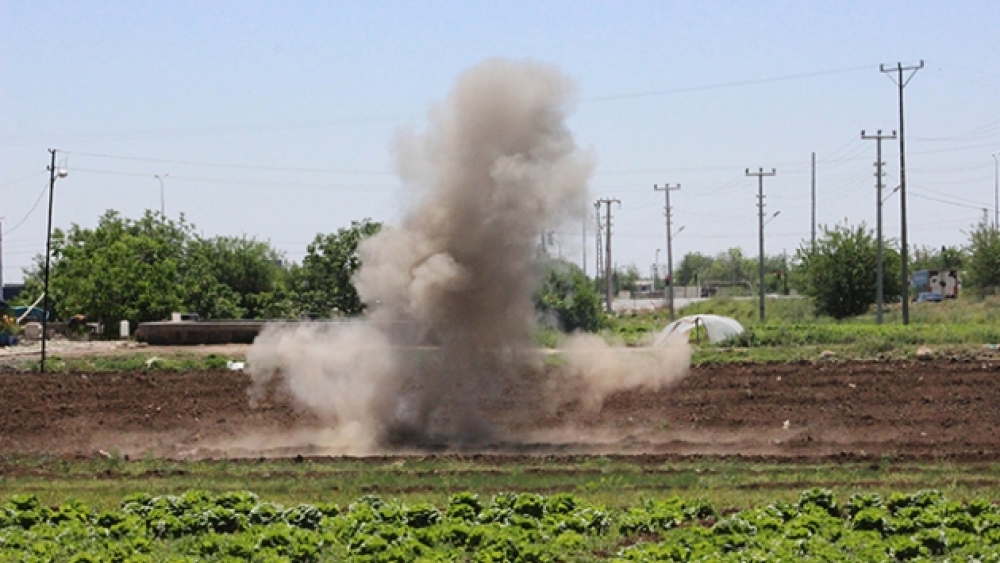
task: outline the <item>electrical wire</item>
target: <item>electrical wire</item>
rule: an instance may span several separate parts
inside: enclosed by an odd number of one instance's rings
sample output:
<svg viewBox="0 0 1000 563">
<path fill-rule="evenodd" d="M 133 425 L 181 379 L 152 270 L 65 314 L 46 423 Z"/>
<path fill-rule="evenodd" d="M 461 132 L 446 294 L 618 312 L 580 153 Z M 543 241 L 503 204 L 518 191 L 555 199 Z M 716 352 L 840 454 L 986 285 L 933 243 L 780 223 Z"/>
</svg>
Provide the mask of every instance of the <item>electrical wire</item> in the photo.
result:
<svg viewBox="0 0 1000 563">
<path fill-rule="evenodd" d="M 40 192 L 35 202 L 31 208 L 21 220 L 14 226 L 9 229 L 3 231 L 4 236 L 14 231 L 23 225 L 35 210 L 38 206 L 44 195 L 49 186 L 46 184 Z"/>
<path fill-rule="evenodd" d="M 661 96 L 672 94 L 696 92 L 787 81 L 858 72 L 862 70 L 870 70 L 878 65 L 867 65 L 855 67 L 804 73 L 766 78 L 742 80 L 695 86 L 627 93 L 614 94 L 581 99 L 581 103 L 593 103 Z"/>
<path fill-rule="evenodd" d="M 260 165 L 192 161 L 118 155 L 71 151 L 61 151 L 62 154 L 127 161 L 145 162 L 176 165 L 249 170 L 265 170 L 270 171 L 327 174 L 387 175 L 393 175 L 395 173 L 384 171 L 346 170 L 288 167 Z"/>
</svg>

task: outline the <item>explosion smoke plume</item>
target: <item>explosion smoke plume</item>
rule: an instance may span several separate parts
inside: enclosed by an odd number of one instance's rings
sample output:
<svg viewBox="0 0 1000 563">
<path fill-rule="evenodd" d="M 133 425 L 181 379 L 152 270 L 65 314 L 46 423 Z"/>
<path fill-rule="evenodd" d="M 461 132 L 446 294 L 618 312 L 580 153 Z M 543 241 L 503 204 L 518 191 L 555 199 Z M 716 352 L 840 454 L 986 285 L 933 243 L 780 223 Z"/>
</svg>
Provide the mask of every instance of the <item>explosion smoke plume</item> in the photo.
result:
<svg viewBox="0 0 1000 563">
<path fill-rule="evenodd" d="M 360 452 L 389 448 L 440 445 L 462 447 L 517 438 L 504 433 L 513 419 L 533 416 L 529 406 L 548 396 L 548 405 L 582 399 L 592 405 L 619 386 L 657 386 L 681 376 L 687 366 L 686 347 L 667 361 L 640 366 L 644 375 L 620 376 L 592 372 L 607 361 L 594 361 L 607 346 L 588 341 L 586 363 L 569 362 L 567 377 L 578 378 L 570 387 L 583 395 L 554 398 L 558 383 L 538 377 L 542 360 L 532 337 L 535 319 L 532 296 L 538 282 L 534 259 L 538 234 L 580 214 L 588 200 L 587 181 L 593 168 L 592 159 L 577 148 L 564 122 L 573 91 L 572 82 L 554 67 L 538 63 L 491 59 L 462 74 L 446 102 L 431 111 L 427 133 L 402 133 L 398 143 L 399 170 L 406 187 L 418 194 L 418 202 L 398 228 L 387 228 L 361 245 L 362 268 L 354 280 L 364 303 L 374 304 L 366 321 L 333 325 L 273 326 L 261 333 L 248 355 L 257 394 L 279 372 L 295 398 L 330 421 L 340 434 L 337 446 Z M 504 410 L 505 425 L 484 414 Z M 612 372 L 630 371 L 623 362 Z M 412 346 L 433 341 L 433 349 Z"/>
</svg>

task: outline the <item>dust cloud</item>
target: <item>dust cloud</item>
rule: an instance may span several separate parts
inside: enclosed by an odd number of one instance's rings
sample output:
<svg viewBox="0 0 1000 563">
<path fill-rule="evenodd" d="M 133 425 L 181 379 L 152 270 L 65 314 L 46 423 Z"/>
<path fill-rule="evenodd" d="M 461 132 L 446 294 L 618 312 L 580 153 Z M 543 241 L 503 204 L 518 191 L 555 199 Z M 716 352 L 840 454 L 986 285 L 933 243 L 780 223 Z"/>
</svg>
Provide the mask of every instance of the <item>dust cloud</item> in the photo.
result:
<svg viewBox="0 0 1000 563">
<path fill-rule="evenodd" d="M 565 123 L 575 95 L 573 82 L 555 67 L 537 62 L 491 59 L 461 74 L 447 100 L 430 110 L 426 132 L 403 131 L 397 139 L 398 172 L 414 203 L 400 226 L 385 228 L 358 248 L 363 265 L 354 280 L 362 300 L 370 306 L 364 320 L 340 323 L 275 324 L 265 328 L 247 354 L 253 383 L 251 400 L 257 400 L 271 382 L 281 380 L 298 404 L 323 418 L 331 427 L 320 438 L 331 451 L 361 453 L 433 448 L 466 449 L 519 442 L 523 430 L 564 404 L 596 409 L 607 394 L 623 388 L 657 388 L 682 378 L 690 362 L 687 344 L 638 352 L 616 349 L 595 336 L 571 336 L 555 361 L 547 359 L 533 338 L 536 320 L 532 296 L 539 282 L 536 254 L 539 234 L 570 221 L 577 226 L 590 198 L 587 186 L 595 158 L 578 148 Z"/>
</svg>

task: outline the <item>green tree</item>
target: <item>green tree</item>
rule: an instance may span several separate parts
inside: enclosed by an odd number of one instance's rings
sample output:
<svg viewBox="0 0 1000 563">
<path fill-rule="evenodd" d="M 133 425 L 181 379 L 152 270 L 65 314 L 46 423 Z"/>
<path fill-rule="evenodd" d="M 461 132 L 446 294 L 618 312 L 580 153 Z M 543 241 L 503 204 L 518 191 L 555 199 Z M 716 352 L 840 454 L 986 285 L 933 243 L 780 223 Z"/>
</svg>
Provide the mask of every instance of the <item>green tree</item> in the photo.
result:
<svg viewBox="0 0 1000 563">
<path fill-rule="evenodd" d="M 912 262 L 909 269 L 912 271 L 925 270 L 959 270 L 963 268 L 966 260 L 966 253 L 965 249 L 958 247 L 941 246 L 940 249 L 929 247 L 921 247 L 914 249 Z"/>
<path fill-rule="evenodd" d="M 318 234 L 307 248 L 307 253 L 300 268 L 296 269 L 294 277 L 297 305 L 301 311 L 321 315 L 358 315 L 365 309 L 351 279 L 360 266 L 361 262 L 357 249 L 361 241 L 377 233 L 383 225 L 367 218 L 361 221 L 353 221 L 350 228 L 342 228 L 331 234 Z"/>
<path fill-rule="evenodd" d="M 602 308 L 601 298 L 581 269 L 574 264 L 561 260 L 543 261 L 544 270 L 541 285 L 535 296 L 535 307 L 544 324 L 555 321 L 560 329 L 566 332 L 581 331 L 595 332 L 605 325 L 606 318 Z"/>
<path fill-rule="evenodd" d="M 964 285 L 981 295 L 997 293 L 1000 288 L 1000 231 L 990 226 L 984 222 L 980 222 L 970 234 L 970 238 Z"/>
<path fill-rule="evenodd" d="M 615 272 L 614 280 L 618 291 L 634 291 L 637 283 L 641 278 L 638 268 L 633 264 L 629 264 L 619 269 L 619 271 Z"/>
<path fill-rule="evenodd" d="M 267 244 L 244 238 L 220 237 L 201 240 L 182 216 L 176 223 L 150 211 L 137 220 L 125 218 L 115 211 L 107 211 L 93 230 L 74 225 L 67 231 L 58 229 L 53 233 L 50 284 L 50 308 L 57 319 L 83 313 L 89 319 L 103 324 L 107 335 L 116 334 L 118 321 L 127 320 L 134 323 L 167 319 L 175 311 L 196 312 L 203 318 L 258 318 L 272 316 L 288 301 L 284 268 L 279 264 L 280 255 Z M 34 268 L 26 273 L 26 299 L 42 294 L 44 256 L 37 256 Z"/>
<path fill-rule="evenodd" d="M 877 241 L 872 232 L 863 224 L 854 228 L 844 225 L 838 225 L 832 229 L 824 226 L 822 236 L 817 238 L 815 248 L 806 242 L 797 250 L 796 259 L 804 293 L 813 299 L 817 313 L 840 319 L 863 314 L 876 302 L 877 270 Z M 893 301 L 901 295 L 900 272 L 901 259 L 898 252 L 891 244 L 883 244 L 883 293 L 885 301 Z"/>
<path fill-rule="evenodd" d="M 76 314 L 84 314 L 91 320 L 103 323 L 106 334 L 114 334 L 119 320 L 128 320 L 133 324 L 144 321 L 165 319 L 173 311 L 181 309 L 184 302 L 184 290 L 181 278 L 186 242 L 192 237 L 193 227 L 181 219 L 177 222 L 165 220 L 149 211 L 137 221 L 123 218 L 115 211 L 108 211 L 93 229 L 84 229 L 75 224 L 67 231 L 58 229 L 53 232 L 50 283 L 50 306 L 54 316 L 64 318 Z M 41 294 L 43 270 L 37 266 L 33 271 L 26 272 L 26 285 L 31 293 Z M 36 257 L 36 265 L 41 266 L 45 257 Z"/>
<path fill-rule="evenodd" d="M 714 259 L 699 252 L 690 252 L 685 254 L 678 266 L 674 271 L 675 284 L 680 286 L 695 285 L 700 281 L 704 281 L 707 274 L 711 269 Z M 666 274 L 661 273 L 661 277 Z"/>
<path fill-rule="evenodd" d="M 250 318 L 271 318 L 289 316 L 291 309 L 287 288 L 287 272 L 282 254 L 271 247 L 268 243 L 244 237 L 230 237 L 222 236 L 209 239 L 194 238 L 189 244 L 187 256 L 191 273 L 202 267 L 206 269 L 193 279 L 188 301 L 195 305 L 194 310 L 207 317 Z M 208 291 L 194 292 L 198 280 L 206 282 Z"/>
</svg>

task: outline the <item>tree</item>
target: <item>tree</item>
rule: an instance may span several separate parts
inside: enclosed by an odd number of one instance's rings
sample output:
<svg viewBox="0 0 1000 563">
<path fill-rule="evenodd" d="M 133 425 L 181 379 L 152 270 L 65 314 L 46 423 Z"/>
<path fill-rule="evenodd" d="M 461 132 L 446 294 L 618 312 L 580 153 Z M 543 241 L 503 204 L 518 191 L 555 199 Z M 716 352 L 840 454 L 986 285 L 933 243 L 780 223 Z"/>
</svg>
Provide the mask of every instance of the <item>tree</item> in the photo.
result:
<svg viewBox="0 0 1000 563">
<path fill-rule="evenodd" d="M 685 254 L 678 266 L 673 272 L 676 285 L 684 286 L 689 285 L 695 285 L 700 281 L 705 281 L 705 277 L 710 270 L 714 261 L 713 258 L 702 254 L 698 252 L 690 252 Z M 661 273 L 661 276 L 666 275 Z"/>
<path fill-rule="evenodd" d="M 361 221 L 353 221 L 350 228 L 342 228 L 332 234 L 318 234 L 309 246 L 301 267 L 297 269 L 293 282 L 298 294 L 295 299 L 301 311 L 321 315 L 358 315 L 365 309 L 352 282 L 352 277 L 362 264 L 357 250 L 361 241 L 379 232 L 382 225 L 367 218 Z"/>
<path fill-rule="evenodd" d="M 615 286 L 618 291 L 634 291 L 637 283 L 641 278 L 639 270 L 634 264 L 629 264 L 619 269 L 619 271 L 615 272 L 615 277 L 612 279 L 616 282 Z"/>
<path fill-rule="evenodd" d="M 287 290 L 287 272 L 282 255 L 267 243 L 244 237 L 229 237 L 222 236 L 209 239 L 194 238 L 189 244 L 187 255 L 189 273 L 203 268 L 207 270 L 192 280 L 188 300 L 199 314 L 208 318 L 216 317 L 239 318 L 271 318 L 289 316 L 292 310 Z M 208 282 L 208 287 L 195 292 L 198 279 Z"/>
<path fill-rule="evenodd" d="M 965 249 L 958 247 L 941 246 L 939 250 L 932 247 L 922 247 L 914 249 L 913 261 L 910 266 L 910 270 L 914 271 L 923 270 L 959 270 L 963 268 L 966 258 L 966 253 Z"/>
<path fill-rule="evenodd" d="M 804 243 L 797 251 L 796 258 L 800 265 L 798 269 L 803 286 L 803 292 L 813 299 L 817 313 L 840 319 L 863 314 L 876 302 L 877 272 L 877 241 L 872 232 L 863 224 L 854 228 L 840 224 L 832 229 L 825 227 L 814 248 L 808 243 Z M 900 278 L 901 264 L 899 252 L 891 245 L 885 244 L 883 250 L 883 294 L 886 301 L 896 300 L 901 294 Z"/>
<path fill-rule="evenodd" d="M 1000 287 L 1000 232 L 985 222 L 980 222 L 970 234 L 970 241 L 967 262 L 965 285 L 981 295 L 996 293 Z"/>
<path fill-rule="evenodd" d="M 50 308 L 57 319 L 80 313 L 103 325 L 106 335 L 114 335 L 121 319 L 135 323 L 168 319 L 172 312 L 194 312 L 203 318 L 256 318 L 281 316 L 282 305 L 288 302 L 284 269 L 280 263 L 281 256 L 266 243 L 244 238 L 222 237 L 201 240 L 183 217 L 175 222 L 150 211 L 138 220 L 124 218 L 114 210 L 104 213 L 93 230 L 74 225 L 67 231 L 57 230 L 53 233 L 50 281 Z M 37 256 L 34 270 L 26 272 L 26 295 L 34 296 L 42 293 L 44 256 Z"/>
<path fill-rule="evenodd" d="M 555 321 L 564 332 L 582 331 L 595 332 L 604 326 L 606 318 L 602 308 L 601 298 L 581 269 L 574 264 L 561 260 L 545 261 L 541 285 L 535 296 L 535 307 L 544 324 L 546 320 Z"/>
<path fill-rule="evenodd" d="M 115 211 L 108 211 L 93 229 L 84 229 L 74 224 L 68 231 L 56 230 L 52 237 L 52 255 L 50 279 L 50 306 L 55 316 L 64 318 L 76 314 L 84 314 L 91 320 L 103 323 L 106 334 L 114 334 L 119 320 L 127 320 L 133 323 L 167 318 L 172 311 L 180 310 L 184 302 L 184 289 L 180 281 L 186 243 L 194 229 L 181 218 L 178 222 L 164 220 L 149 212 L 137 221 L 123 218 Z M 26 274 L 26 285 L 32 293 L 41 293 L 43 272 L 41 266 Z M 44 264 L 44 257 L 37 257 L 36 265 Z"/>
</svg>

